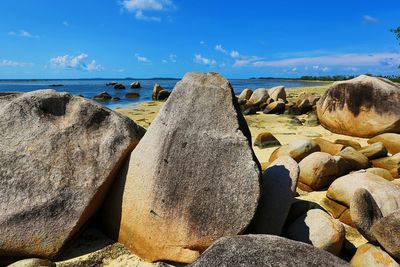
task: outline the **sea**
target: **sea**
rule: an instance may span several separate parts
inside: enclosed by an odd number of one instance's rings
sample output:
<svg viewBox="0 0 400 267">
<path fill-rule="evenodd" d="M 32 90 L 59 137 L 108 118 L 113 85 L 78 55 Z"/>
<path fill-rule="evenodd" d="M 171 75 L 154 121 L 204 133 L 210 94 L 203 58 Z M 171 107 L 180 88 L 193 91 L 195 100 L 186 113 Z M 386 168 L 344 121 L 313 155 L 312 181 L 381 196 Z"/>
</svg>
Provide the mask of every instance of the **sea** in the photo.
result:
<svg viewBox="0 0 400 267">
<path fill-rule="evenodd" d="M 98 102 L 109 108 L 114 109 L 122 107 L 133 107 L 139 102 L 152 101 L 152 92 L 155 82 L 159 84 L 165 89 L 171 91 L 180 79 L 175 79 L 155 78 L 156 79 L 124 79 L 120 80 L 116 79 L 95 79 L 43 80 L 0 80 L 0 92 L 27 92 L 42 89 L 52 89 L 61 92 L 67 92 L 74 95 L 80 95 L 92 99 L 95 95 L 104 91 L 108 92 L 113 97 L 119 97 L 121 101 L 113 102 L 112 101 Z M 320 85 L 319 83 L 293 80 L 277 79 L 229 79 L 234 90 L 235 94 L 239 94 L 243 89 L 248 88 L 254 89 L 259 88 L 269 88 L 282 85 L 286 87 L 301 87 L 316 86 Z M 126 89 L 122 90 L 117 90 L 110 86 L 106 86 L 107 83 L 114 81 L 125 85 Z M 124 96 L 128 92 L 138 92 L 140 97 L 131 99 Z M 130 89 L 130 84 L 135 81 L 141 82 L 141 89 Z"/>
</svg>

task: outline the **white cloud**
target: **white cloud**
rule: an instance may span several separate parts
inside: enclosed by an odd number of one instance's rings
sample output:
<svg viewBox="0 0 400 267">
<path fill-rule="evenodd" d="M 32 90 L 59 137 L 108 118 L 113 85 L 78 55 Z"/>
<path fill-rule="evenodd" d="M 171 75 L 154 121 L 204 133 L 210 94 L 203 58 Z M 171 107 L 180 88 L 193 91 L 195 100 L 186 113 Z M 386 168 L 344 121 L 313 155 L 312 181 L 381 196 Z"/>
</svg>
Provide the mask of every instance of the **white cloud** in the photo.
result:
<svg viewBox="0 0 400 267">
<path fill-rule="evenodd" d="M 226 54 L 228 53 L 227 50 L 224 49 L 222 45 L 218 44 L 217 44 L 214 49 L 219 52 Z"/>
<path fill-rule="evenodd" d="M 375 53 L 373 54 L 341 54 L 324 56 L 312 57 L 291 58 L 287 59 L 266 61 L 248 61 L 241 64 L 235 65 L 238 66 L 271 67 L 305 66 L 309 65 L 313 65 L 313 69 L 319 69 L 321 65 L 330 66 L 375 66 L 380 66 L 395 67 L 400 64 L 400 54 L 394 53 Z"/>
<path fill-rule="evenodd" d="M 139 55 L 141 54 L 136 53 L 135 56 L 137 60 L 138 61 L 145 64 L 151 64 L 151 62 L 147 57 L 143 56 Z"/>
<path fill-rule="evenodd" d="M 297 68 L 295 67 L 291 69 L 292 72 L 296 72 L 297 70 Z"/>
<path fill-rule="evenodd" d="M 171 54 L 169 55 L 169 59 L 172 63 L 176 63 L 177 61 L 177 56 L 175 54 Z"/>
<path fill-rule="evenodd" d="M 211 66 L 214 66 L 218 63 L 213 59 L 211 59 L 203 57 L 202 56 L 201 54 L 196 54 L 194 58 L 194 62 L 199 64 Z"/>
<path fill-rule="evenodd" d="M 239 58 L 240 57 L 240 53 L 238 51 L 234 50 L 232 52 L 231 50 L 230 56 L 233 58 Z"/>
<path fill-rule="evenodd" d="M 66 21 L 63 21 L 62 24 L 66 27 L 70 26 L 68 25 L 70 24 Z"/>
<path fill-rule="evenodd" d="M 21 30 L 17 32 L 13 31 L 10 31 L 8 34 L 12 36 L 17 36 L 27 38 L 39 38 L 39 36 L 38 35 L 34 35 L 29 32 L 25 30 Z"/>
<path fill-rule="evenodd" d="M 88 57 L 88 55 L 84 53 L 75 56 L 71 56 L 67 54 L 62 56 L 58 56 L 53 58 L 49 61 L 50 65 L 54 68 L 61 69 L 73 69 L 92 72 L 90 71 L 99 71 L 103 70 L 102 66 L 98 64 L 95 60 L 93 60 L 89 63 L 88 64 L 85 62 Z"/>
<path fill-rule="evenodd" d="M 122 7 L 129 12 L 134 12 L 135 14 L 136 19 L 140 20 L 149 21 L 161 21 L 161 17 L 149 16 L 145 15 L 142 11 L 153 11 L 151 12 L 159 11 L 157 12 L 162 11 L 174 6 L 171 0 L 123 0 L 121 3 Z"/>
<path fill-rule="evenodd" d="M 35 65 L 32 63 L 20 62 L 9 60 L 1 60 L 0 63 L 0 67 L 27 67 Z"/>
<path fill-rule="evenodd" d="M 205 41 L 201 40 L 200 43 L 201 45 L 205 45 Z"/>
<path fill-rule="evenodd" d="M 377 23 L 380 21 L 376 18 L 368 15 L 364 15 L 363 18 L 363 22 L 367 24 L 372 23 Z"/>
</svg>

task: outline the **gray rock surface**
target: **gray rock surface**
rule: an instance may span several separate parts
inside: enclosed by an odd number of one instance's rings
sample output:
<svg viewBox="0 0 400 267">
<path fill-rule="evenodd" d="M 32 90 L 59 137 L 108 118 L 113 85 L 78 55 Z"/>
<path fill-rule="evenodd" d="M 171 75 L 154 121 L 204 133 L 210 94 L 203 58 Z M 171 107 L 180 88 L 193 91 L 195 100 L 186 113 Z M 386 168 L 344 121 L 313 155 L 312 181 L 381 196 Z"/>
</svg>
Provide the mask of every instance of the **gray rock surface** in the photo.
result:
<svg viewBox="0 0 400 267">
<path fill-rule="evenodd" d="M 65 93 L 58 93 L 52 90 L 41 90 L 20 95 L 0 108 L 0 243 L 1 259 L 35 257 L 54 258 L 65 244 L 94 213 L 101 203 L 106 192 L 121 164 L 136 145 L 144 133 L 144 129 L 138 126 L 131 120 L 82 97 L 75 97 Z"/>
<path fill-rule="evenodd" d="M 221 236 L 241 234 L 253 219 L 260 197 L 260 182 L 261 178 L 260 167 L 251 147 L 251 136 L 247 125 L 234 100 L 233 89 L 227 80 L 215 73 L 189 73 L 176 85 L 171 95 L 149 128 L 146 134 L 131 155 L 126 175 L 121 176 L 110 195 L 112 199 L 106 203 L 104 216 L 106 228 L 113 232 L 116 228 L 119 241 L 147 261 L 167 260 L 181 262 L 192 262 L 203 251 Z M 122 209 L 116 210 L 122 202 Z"/>
<path fill-rule="evenodd" d="M 353 223 L 361 234 L 369 241 L 374 243 L 378 242 L 374 236 L 371 232 L 371 228 L 377 221 L 383 217 L 382 213 L 379 207 L 372 196 L 365 188 L 360 188 L 355 191 L 350 203 L 350 212 L 351 218 Z"/>
<path fill-rule="evenodd" d="M 212 267 L 216 266 L 223 267 L 233 267 L 256 266 L 273 267 L 278 266 L 297 267 L 324 266 L 328 267 L 349 266 L 346 262 L 328 252 L 315 248 L 307 244 L 276 236 L 270 235 L 246 235 L 242 236 L 225 237 L 220 239 L 215 243 L 197 260 L 192 264 L 188 266 L 193 267 Z"/>
<path fill-rule="evenodd" d="M 398 210 L 382 218 L 372 225 L 371 232 L 372 234 L 383 248 L 391 255 L 396 258 L 400 260 L 400 210 Z"/>
<path fill-rule="evenodd" d="M 296 191 L 299 173 L 299 167 L 296 161 L 294 161 L 290 156 L 283 156 L 271 163 L 262 175 L 262 195 L 257 212 L 249 231 L 250 233 L 265 234 L 271 234 L 280 235 L 284 224 L 288 214 Z"/>
</svg>

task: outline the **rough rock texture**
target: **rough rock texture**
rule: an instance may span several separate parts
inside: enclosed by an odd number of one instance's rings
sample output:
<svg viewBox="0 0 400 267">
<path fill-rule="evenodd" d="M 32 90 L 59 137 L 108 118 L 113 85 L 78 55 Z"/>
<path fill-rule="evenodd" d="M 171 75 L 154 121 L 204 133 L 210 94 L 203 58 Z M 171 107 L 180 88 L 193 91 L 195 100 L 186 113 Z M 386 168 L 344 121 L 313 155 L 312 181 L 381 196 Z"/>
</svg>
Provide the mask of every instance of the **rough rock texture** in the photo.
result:
<svg viewBox="0 0 400 267">
<path fill-rule="evenodd" d="M 400 133 L 400 86 L 386 79 L 380 78 L 376 78 L 362 75 L 354 79 L 346 81 L 336 82 L 329 88 L 317 103 L 317 111 L 319 119 L 322 125 L 333 132 L 352 136 L 365 137 L 372 137 L 387 132 Z"/>
<path fill-rule="evenodd" d="M 32 259 L 26 259 L 15 262 L 14 263 L 7 266 L 8 267 L 55 267 L 56 265 L 56 264 L 46 259 L 30 258 Z"/>
<path fill-rule="evenodd" d="M 323 152 L 330 153 L 328 154 L 335 155 L 337 154 L 346 147 L 342 144 L 336 144 L 322 138 L 316 138 L 312 140 L 316 143 L 317 143 L 320 148 L 320 151 Z"/>
<path fill-rule="evenodd" d="M 382 213 L 379 207 L 372 196 L 365 188 L 360 188 L 355 191 L 350 203 L 350 211 L 352 222 L 356 226 L 358 230 L 368 241 L 373 242 L 377 242 L 376 238 L 375 238 L 371 232 L 371 228 L 377 221 L 383 217 Z"/>
<path fill-rule="evenodd" d="M 399 267 L 399 264 L 388 254 L 379 247 L 377 247 L 371 244 L 364 244 L 358 248 L 356 253 L 353 257 L 350 262 L 351 266 L 356 267 L 370 267 L 368 266 L 375 267 Z"/>
<path fill-rule="evenodd" d="M 373 235 L 382 247 L 390 254 L 394 257 L 400 260 L 400 210 L 398 210 L 382 218 L 372 225 L 371 231 Z"/>
<path fill-rule="evenodd" d="M 321 189 L 327 187 L 337 178 L 339 173 L 338 164 L 338 159 L 331 155 L 327 153 L 323 152 L 314 152 L 306 157 L 299 163 L 300 171 L 299 182 L 308 186 L 315 190 Z"/>
<path fill-rule="evenodd" d="M 376 159 L 379 158 L 386 157 L 388 152 L 385 146 L 382 142 L 377 142 L 367 146 L 363 147 L 360 149 L 358 151 L 368 158 L 370 160 Z"/>
<path fill-rule="evenodd" d="M 139 81 L 134 81 L 136 82 L 132 82 L 130 85 L 130 88 L 134 89 L 138 89 L 141 88 L 141 85 Z"/>
<path fill-rule="evenodd" d="M 88 100 L 65 93 L 58 93 L 52 90 L 42 90 L 22 94 L 5 105 L 0 107 L 0 160 L 2 164 L 0 171 L 0 259 L 36 257 L 53 258 L 96 210 L 120 166 L 128 154 L 136 145 L 144 133 L 144 129 L 138 126 L 131 120 Z"/>
<path fill-rule="evenodd" d="M 286 101 L 286 94 L 285 87 L 283 86 L 278 86 L 268 89 L 268 91 L 269 97 L 275 101 L 278 101 L 278 99 L 283 99 L 281 100 Z"/>
<path fill-rule="evenodd" d="M 163 101 L 167 99 L 170 95 L 170 92 L 166 90 L 160 90 L 157 95 L 157 100 L 159 101 Z"/>
<path fill-rule="evenodd" d="M 351 147 L 346 147 L 336 155 L 342 157 L 345 161 L 347 166 L 346 167 L 348 171 L 356 171 L 361 169 L 365 169 L 369 167 L 369 162 L 368 158 L 358 151 Z"/>
<path fill-rule="evenodd" d="M 372 173 L 376 175 L 380 176 L 389 181 L 393 181 L 394 179 L 389 171 L 385 169 L 381 168 L 370 168 L 366 169 L 367 172 Z"/>
<path fill-rule="evenodd" d="M 105 91 L 103 92 L 102 92 L 94 96 L 93 99 L 99 101 L 106 101 L 111 99 L 112 98 L 111 95 L 110 95 Z"/>
<path fill-rule="evenodd" d="M 342 223 L 334 219 L 328 214 L 320 209 L 312 209 L 301 216 L 290 225 L 286 231 L 285 236 L 293 240 L 294 240 L 310 244 L 317 248 L 327 251 L 338 256 L 342 248 L 345 237 L 345 230 Z"/>
<path fill-rule="evenodd" d="M 253 91 L 251 89 L 247 88 L 245 89 L 244 89 L 238 97 L 238 101 L 249 100 L 251 96 L 253 93 Z"/>
<path fill-rule="evenodd" d="M 269 163 L 277 159 L 278 157 L 283 156 L 289 156 L 293 158 L 296 162 L 300 162 L 300 161 L 311 153 L 319 151 L 320 149 L 319 147 L 314 141 L 306 139 L 298 139 L 288 143 L 287 145 L 284 145 L 275 150 L 271 155 L 269 159 Z"/>
<path fill-rule="evenodd" d="M 254 146 L 257 146 L 262 149 L 265 148 L 277 146 L 279 146 L 281 145 L 279 141 L 280 140 L 277 140 L 275 136 L 274 136 L 269 132 L 262 132 L 264 133 L 260 133 L 256 138 L 254 144 Z"/>
<path fill-rule="evenodd" d="M 168 260 L 179 262 L 191 262 L 204 250 L 220 237 L 242 233 L 253 218 L 260 198 L 260 168 L 251 148 L 251 136 L 245 120 L 239 111 L 229 82 L 216 73 L 188 73 L 175 87 L 170 97 L 148 129 L 146 134 L 131 155 L 126 176 L 122 175 L 115 185 L 105 208 L 104 218 L 106 227 L 110 233 L 118 235 L 118 240 L 147 261 Z M 122 208 L 117 210 L 121 202 Z"/>
<path fill-rule="evenodd" d="M 338 178 L 332 183 L 327 192 L 327 197 L 345 205 L 349 208 L 350 202 L 356 190 L 360 188 L 367 189 L 371 194 L 375 200 L 382 212 L 383 216 L 385 216 L 400 208 L 400 189 L 392 183 L 379 176 L 364 171 L 360 171 Z"/>
<path fill-rule="evenodd" d="M 360 149 L 361 149 L 361 145 L 356 141 L 347 139 L 338 139 L 333 143 L 337 144 L 341 144 L 347 147 L 348 146 L 352 147 L 357 150 Z"/>
<path fill-rule="evenodd" d="M 257 212 L 249 231 L 250 233 L 265 234 L 271 234 L 280 235 L 285 221 L 289 212 L 297 186 L 299 171 L 299 167 L 296 161 L 294 161 L 290 156 L 283 156 L 272 162 L 263 174 L 262 179 L 262 195 Z"/>
<path fill-rule="evenodd" d="M 275 101 L 277 102 L 273 102 L 267 105 L 264 110 L 263 113 L 268 114 L 279 114 L 284 112 L 285 110 L 285 103 L 281 101 Z"/>
<path fill-rule="evenodd" d="M 371 161 L 373 166 L 375 167 L 382 168 L 388 170 L 391 174 L 393 178 L 399 178 L 400 176 L 400 153 L 398 153 L 390 157 L 388 157 L 377 159 Z"/>
<path fill-rule="evenodd" d="M 276 236 L 270 235 L 246 235 L 244 236 L 225 237 L 220 239 L 209 248 L 200 258 L 190 265 L 190 267 L 209 267 L 213 266 L 226 267 L 260 266 L 269 267 L 281 266 L 296 267 L 323 266 L 329 267 L 350 266 L 346 262 L 328 252 L 315 248 L 307 244 Z"/>
<path fill-rule="evenodd" d="M 382 142 L 389 152 L 389 153 L 394 154 L 400 153 L 400 134 L 392 133 L 383 133 L 385 134 L 381 134 L 370 139 L 368 141 L 369 144 L 373 144 L 378 142 Z M 400 112 L 399 109 L 398 112 Z"/>
<path fill-rule="evenodd" d="M 265 88 L 257 88 L 252 94 L 249 100 L 253 105 L 259 105 L 266 101 L 269 97 L 268 92 Z"/>
</svg>

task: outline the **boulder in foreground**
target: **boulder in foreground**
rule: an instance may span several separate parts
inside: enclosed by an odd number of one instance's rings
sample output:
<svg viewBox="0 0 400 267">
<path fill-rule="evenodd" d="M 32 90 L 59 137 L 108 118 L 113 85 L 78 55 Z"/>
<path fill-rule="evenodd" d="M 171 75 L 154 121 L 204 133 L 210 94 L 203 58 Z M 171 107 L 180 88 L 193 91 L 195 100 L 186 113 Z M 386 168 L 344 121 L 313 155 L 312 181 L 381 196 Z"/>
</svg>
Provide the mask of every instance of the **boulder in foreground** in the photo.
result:
<svg viewBox="0 0 400 267">
<path fill-rule="evenodd" d="M 188 73 L 175 87 L 171 95 L 156 118 L 151 124 L 146 134 L 131 155 L 126 177 L 121 175 L 110 195 L 110 200 L 106 202 L 104 217 L 106 227 L 110 233 L 118 235 L 118 240 L 142 258 L 149 261 L 166 260 L 178 262 L 192 262 L 217 239 L 223 236 L 240 234 L 244 231 L 254 216 L 260 197 L 260 167 L 251 147 L 251 136 L 246 123 L 236 104 L 231 84 L 221 76 L 215 73 Z M 122 203 L 122 209 L 118 211 L 118 204 Z"/>
<path fill-rule="evenodd" d="M 317 109 L 318 117 L 322 125 L 333 132 L 352 136 L 365 137 L 372 137 L 382 133 L 400 133 L 400 86 L 384 78 L 378 78 L 363 75 L 348 81 L 335 82 L 325 93 L 317 103 Z"/>
<path fill-rule="evenodd" d="M 337 267 L 340 266 L 351 266 L 344 261 L 330 253 L 316 248 L 310 245 L 300 242 L 272 235 L 246 235 L 242 236 L 225 237 L 220 239 L 212 245 L 209 249 L 205 251 L 203 255 L 193 263 L 189 267 L 209 267 L 213 266 L 226 267 L 259 266 L 271 267 L 276 266 L 304 267 L 315 266 Z"/>
<path fill-rule="evenodd" d="M 2 165 L 0 169 L 0 259 L 36 257 L 53 258 L 57 255 L 66 243 L 94 213 L 101 203 L 108 188 L 123 161 L 136 145 L 144 133 L 144 129 L 127 118 L 86 99 L 65 93 L 59 93 L 52 90 L 43 90 L 22 94 L 0 107 L 0 161 Z"/>
</svg>

